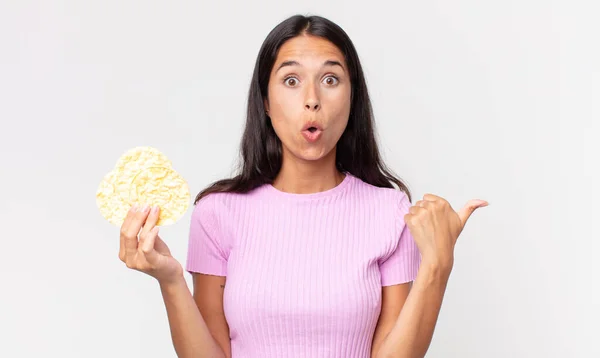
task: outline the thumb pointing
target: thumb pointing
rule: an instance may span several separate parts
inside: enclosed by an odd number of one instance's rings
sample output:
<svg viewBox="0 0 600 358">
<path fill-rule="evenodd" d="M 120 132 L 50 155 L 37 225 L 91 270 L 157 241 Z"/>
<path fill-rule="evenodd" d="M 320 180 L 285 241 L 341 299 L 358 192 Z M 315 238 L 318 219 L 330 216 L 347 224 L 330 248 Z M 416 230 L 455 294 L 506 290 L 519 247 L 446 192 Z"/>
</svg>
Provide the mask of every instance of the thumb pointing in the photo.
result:
<svg viewBox="0 0 600 358">
<path fill-rule="evenodd" d="M 489 205 L 489 203 L 483 200 L 478 200 L 474 199 L 467 202 L 467 203 L 460 211 L 459 209 L 458 215 L 461 221 L 463 228 L 469 218 L 472 214 L 477 208 L 484 207 Z"/>
</svg>

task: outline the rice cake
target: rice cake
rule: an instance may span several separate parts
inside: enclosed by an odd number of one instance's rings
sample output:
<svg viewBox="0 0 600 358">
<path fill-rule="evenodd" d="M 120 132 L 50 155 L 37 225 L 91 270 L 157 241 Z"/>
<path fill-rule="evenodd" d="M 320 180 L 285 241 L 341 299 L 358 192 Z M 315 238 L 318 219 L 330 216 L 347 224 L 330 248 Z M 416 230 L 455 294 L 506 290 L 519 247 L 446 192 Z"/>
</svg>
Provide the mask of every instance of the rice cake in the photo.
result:
<svg viewBox="0 0 600 358">
<path fill-rule="evenodd" d="M 118 160 L 113 170 L 104 176 L 96 192 L 96 203 L 102 216 L 113 225 L 121 226 L 130 208 L 134 203 L 153 205 L 159 205 L 160 211 L 157 226 L 163 226 L 175 223 L 187 211 L 190 201 L 190 194 L 188 185 L 184 179 L 173 169 L 171 161 L 162 153 L 153 147 L 136 147 L 125 152 Z"/>
<path fill-rule="evenodd" d="M 151 203 L 160 207 L 160 213 L 157 225 L 169 225 L 175 223 L 185 212 L 189 206 L 190 198 L 190 193 L 189 188 L 186 182 L 175 170 L 165 167 L 150 167 L 142 170 L 133 178 L 130 188 L 130 201 L 137 203 Z"/>
</svg>

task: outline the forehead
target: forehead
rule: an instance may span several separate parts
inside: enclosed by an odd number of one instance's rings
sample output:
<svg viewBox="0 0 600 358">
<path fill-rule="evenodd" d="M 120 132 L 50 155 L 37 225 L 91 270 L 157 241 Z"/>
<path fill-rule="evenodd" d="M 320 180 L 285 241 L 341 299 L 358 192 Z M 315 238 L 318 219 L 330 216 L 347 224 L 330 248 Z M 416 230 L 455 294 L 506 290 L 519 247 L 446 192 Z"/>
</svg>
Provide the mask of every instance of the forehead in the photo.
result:
<svg viewBox="0 0 600 358">
<path fill-rule="evenodd" d="M 342 63 L 344 63 L 344 57 L 341 51 L 331 42 L 326 39 L 320 37 L 307 35 L 302 35 L 293 38 L 285 42 L 280 48 L 277 56 L 276 63 L 278 63 L 289 60 L 297 60 L 302 63 L 303 58 L 306 61 L 312 59 L 320 61 L 325 60 L 337 60 Z"/>
</svg>

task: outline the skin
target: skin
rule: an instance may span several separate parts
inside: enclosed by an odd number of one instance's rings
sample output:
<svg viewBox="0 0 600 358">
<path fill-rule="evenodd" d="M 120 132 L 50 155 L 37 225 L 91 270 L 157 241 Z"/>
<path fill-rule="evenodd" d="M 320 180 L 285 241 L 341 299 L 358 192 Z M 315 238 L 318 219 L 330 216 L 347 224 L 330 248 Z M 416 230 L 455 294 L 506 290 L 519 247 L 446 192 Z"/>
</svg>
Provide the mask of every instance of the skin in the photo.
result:
<svg viewBox="0 0 600 358">
<path fill-rule="evenodd" d="M 467 221 L 475 210 L 488 205 L 487 201 L 479 200 L 470 200 L 460 211 L 455 211 L 444 198 L 431 194 L 425 194 L 422 199 L 410 208 L 404 219 L 422 255 L 422 262 L 415 280 L 408 296 L 403 303 L 403 307 L 392 328 L 383 341 L 380 347 L 372 355 L 376 357 L 398 357 L 403 358 L 424 357 L 430 345 L 454 261 L 454 248 L 460 234 L 463 230 Z"/>
<path fill-rule="evenodd" d="M 268 88 L 268 96 L 265 100 L 265 107 L 274 129 L 282 143 L 283 158 L 281 171 L 275 179 L 273 185 L 280 190 L 295 193 L 307 193 L 323 191 L 335 186 L 343 180 L 343 175 L 335 169 L 335 147 L 347 125 L 350 112 L 351 98 L 351 87 L 350 78 L 343 55 L 339 49 L 327 40 L 312 36 L 298 36 L 288 41 L 281 47 L 271 73 Z M 315 143 L 309 143 L 301 134 L 303 126 L 309 121 L 316 121 L 323 129 L 321 138 Z"/>
<path fill-rule="evenodd" d="M 271 74 L 265 107 L 283 147 L 282 169 L 272 185 L 280 190 L 295 193 L 311 193 L 332 189 L 344 179 L 335 166 L 335 147 L 347 124 L 350 111 L 350 81 L 342 53 L 330 42 L 314 36 L 300 36 L 286 42 L 281 48 Z M 422 262 L 415 282 L 382 288 L 382 308 L 373 339 L 371 357 L 424 357 L 430 343 L 454 260 L 454 246 L 468 219 L 475 210 L 488 204 L 481 200 L 471 200 L 459 211 L 455 211 L 445 199 L 432 194 L 427 194 L 411 208 L 404 219 L 422 255 Z M 179 357 L 231 357 L 229 331 L 223 308 L 223 292 L 226 282 L 226 277 L 193 274 L 193 293 L 188 290 L 180 263 L 172 257 L 168 248 L 158 235 L 158 209 L 152 210 L 148 207 L 132 207 L 121 229 L 119 258 L 130 268 L 146 273 L 158 280 L 165 302 L 175 348 Z M 322 137 L 315 143 L 308 143 L 301 134 L 302 127 L 309 121 L 315 121 L 323 127 Z"/>
<path fill-rule="evenodd" d="M 210 311 L 206 312 L 206 305 L 201 309 L 189 290 L 183 274 L 183 269 L 180 263 L 173 258 L 166 244 L 158 235 L 158 229 L 156 225 L 160 210 L 156 207 L 140 206 L 134 205 L 128 213 L 121 227 L 119 258 L 125 263 L 127 267 L 147 274 L 158 280 L 166 309 L 174 347 L 178 357 L 185 358 L 217 358 L 230 357 L 212 336 L 211 331 L 218 327 L 210 318 Z M 216 288 L 203 299 L 213 305 L 211 299 L 216 298 L 215 293 L 220 290 Z"/>
</svg>

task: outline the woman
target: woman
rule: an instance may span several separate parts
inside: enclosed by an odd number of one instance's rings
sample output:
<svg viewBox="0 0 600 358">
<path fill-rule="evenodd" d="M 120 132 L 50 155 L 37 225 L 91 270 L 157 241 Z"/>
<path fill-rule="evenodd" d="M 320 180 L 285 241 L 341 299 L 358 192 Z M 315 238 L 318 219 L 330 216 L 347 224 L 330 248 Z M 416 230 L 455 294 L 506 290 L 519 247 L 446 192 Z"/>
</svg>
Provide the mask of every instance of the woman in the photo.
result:
<svg viewBox="0 0 600 358">
<path fill-rule="evenodd" d="M 156 224 L 159 208 L 133 207 L 122 226 L 120 258 L 130 267 L 157 278 L 166 306 L 174 347 L 180 357 L 423 357 L 428 348 L 453 263 L 453 246 L 471 212 L 488 203 L 475 199 L 457 214 L 443 198 L 428 194 L 413 206 L 407 185 L 388 172 L 381 160 L 374 135 L 371 105 L 361 66 L 352 42 L 341 28 L 323 17 L 292 16 L 274 28 L 260 49 L 249 93 L 247 120 L 241 148 L 243 160 L 240 174 L 234 178 L 218 181 L 197 195 L 191 222 L 186 270 L 193 275 L 193 295 L 185 284 L 183 266 L 171 256 L 168 248 L 158 236 Z"/>
</svg>

